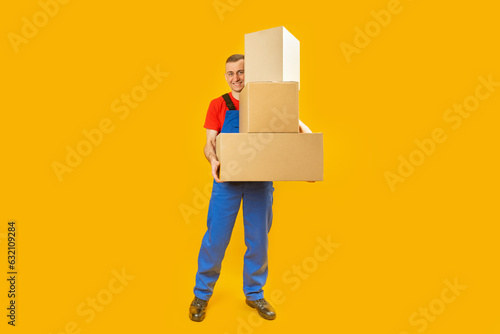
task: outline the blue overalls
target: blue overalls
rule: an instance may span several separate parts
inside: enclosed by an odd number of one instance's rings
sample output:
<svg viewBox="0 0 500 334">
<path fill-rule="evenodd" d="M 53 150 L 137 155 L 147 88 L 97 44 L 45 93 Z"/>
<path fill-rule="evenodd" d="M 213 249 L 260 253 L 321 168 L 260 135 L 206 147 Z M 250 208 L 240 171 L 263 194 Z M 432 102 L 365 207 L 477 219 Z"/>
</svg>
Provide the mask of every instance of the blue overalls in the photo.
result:
<svg viewBox="0 0 500 334">
<path fill-rule="evenodd" d="M 272 222 L 273 182 L 231 182 L 217 183 L 214 179 L 207 219 L 207 230 L 203 238 L 198 259 L 198 269 L 194 291 L 195 296 L 208 301 L 212 295 L 215 284 L 220 275 L 221 265 L 226 249 L 229 243 L 241 202 L 243 199 L 243 212 L 245 243 L 247 248 L 244 258 L 243 281 L 243 290 L 248 300 L 257 300 L 263 298 L 263 287 L 266 283 L 268 272 L 268 235 Z M 221 133 L 239 133 L 239 111 L 235 109 L 231 102 L 228 107 Z"/>
</svg>

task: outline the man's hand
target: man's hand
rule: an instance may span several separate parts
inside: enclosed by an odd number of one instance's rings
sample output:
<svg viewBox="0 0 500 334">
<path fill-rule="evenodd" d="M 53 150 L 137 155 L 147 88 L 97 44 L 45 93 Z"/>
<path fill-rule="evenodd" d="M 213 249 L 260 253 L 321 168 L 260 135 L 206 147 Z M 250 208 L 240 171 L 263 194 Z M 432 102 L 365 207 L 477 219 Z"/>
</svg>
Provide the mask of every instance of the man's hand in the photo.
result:
<svg viewBox="0 0 500 334">
<path fill-rule="evenodd" d="M 211 161 L 212 175 L 214 179 L 217 183 L 221 183 L 224 182 L 220 180 L 218 176 L 218 172 L 220 164 L 219 160 L 213 159 Z"/>
<path fill-rule="evenodd" d="M 211 129 L 207 129 L 207 139 L 206 144 L 204 148 L 204 152 L 205 156 L 211 165 L 211 169 L 212 175 L 215 181 L 218 183 L 224 182 L 219 179 L 218 174 L 220 163 L 217 159 L 216 152 L 216 138 L 219 132 Z"/>
<path fill-rule="evenodd" d="M 307 125 L 305 125 L 299 118 L 299 133 L 312 133 L 312 132 Z"/>
</svg>

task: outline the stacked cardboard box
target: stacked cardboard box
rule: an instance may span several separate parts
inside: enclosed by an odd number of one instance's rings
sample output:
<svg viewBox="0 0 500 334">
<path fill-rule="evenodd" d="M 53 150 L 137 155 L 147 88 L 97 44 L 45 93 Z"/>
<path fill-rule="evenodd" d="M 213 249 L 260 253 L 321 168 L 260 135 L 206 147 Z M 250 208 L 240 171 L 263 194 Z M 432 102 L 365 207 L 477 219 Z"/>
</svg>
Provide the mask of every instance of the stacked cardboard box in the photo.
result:
<svg viewBox="0 0 500 334">
<path fill-rule="evenodd" d="M 323 179 L 323 133 L 299 133 L 299 103 L 298 99 L 300 80 L 300 42 L 283 27 L 278 27 L 245 35 L 245 86 L 240 95 L 239 133 L 234 134 L 228 133 L 219 134 L 217 138 L 216 152 L 220 163 L 220 180 L 225 181 L 318 181 Z"/>
</svg>

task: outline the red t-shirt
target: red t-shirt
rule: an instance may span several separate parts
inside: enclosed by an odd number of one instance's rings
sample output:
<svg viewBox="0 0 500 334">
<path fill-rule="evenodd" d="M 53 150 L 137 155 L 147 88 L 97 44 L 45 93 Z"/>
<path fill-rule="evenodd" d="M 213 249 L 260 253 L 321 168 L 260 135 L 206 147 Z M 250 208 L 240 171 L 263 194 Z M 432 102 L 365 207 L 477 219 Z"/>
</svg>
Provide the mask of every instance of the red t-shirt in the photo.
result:
<svg viewBox="0 0 500 334">
<path fill-rule="evenodd" d="M 229 110 L 222 96 L 219 97 L 211 101 L 208 109 L 204 126 L 207 129 L 211 129 L 220 132 L 224 123 L 226 111 Z M 230 92 L 229 95 L 236 109 L 239 110 L 239 100 L 237 100 L 232 96 L 232 92 Z"/>
</svg>

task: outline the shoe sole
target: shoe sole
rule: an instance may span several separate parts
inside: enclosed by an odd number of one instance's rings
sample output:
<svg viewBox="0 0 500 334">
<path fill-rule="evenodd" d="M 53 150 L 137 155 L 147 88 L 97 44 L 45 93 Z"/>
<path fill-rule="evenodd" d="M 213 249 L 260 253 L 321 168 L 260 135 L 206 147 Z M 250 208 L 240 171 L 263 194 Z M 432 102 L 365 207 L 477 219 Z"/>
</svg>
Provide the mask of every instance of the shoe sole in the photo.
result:
<svg viewBox="0 0 500 334">
<path fill-rule="evenodd" d="M 253 308 L 257 309 L 259 315 L 263 318 L 267 320 L 274 320 L 276 317 L 276 315 L 273 316 L 269 316 L 260 312 L 260 311 L 247 300 L 245 300 L 247 305 Z"/>
</svg>

